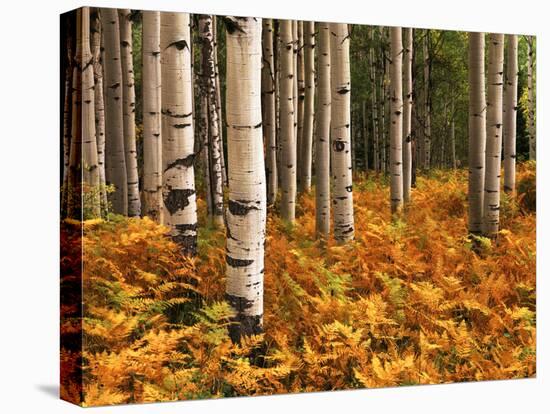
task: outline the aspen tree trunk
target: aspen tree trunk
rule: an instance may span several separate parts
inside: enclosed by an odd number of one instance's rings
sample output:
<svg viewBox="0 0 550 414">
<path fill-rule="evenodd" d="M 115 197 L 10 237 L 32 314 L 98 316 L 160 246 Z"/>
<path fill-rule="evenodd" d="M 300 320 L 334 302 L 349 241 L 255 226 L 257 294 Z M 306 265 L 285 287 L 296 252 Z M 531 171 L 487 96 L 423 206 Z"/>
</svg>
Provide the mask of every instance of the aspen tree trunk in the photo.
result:
<svg viewBox="0 0 550 414">
<path fill-rule="evenodd" d="M 353 193 L 352 189 L 351 150 L 350 118 L 351 114 L 350 101 L 351 94 L 349 50 L 350 40 L 347 24 L 330 23 L 331 36 L 330 52 L 331 58 L 331 121 L 332 159 L 334 222 L 334 237 L 340 243 L 354 239 Z"/>
<path fill-rule="evenodd" d="M 372 44 L 369 51 L 369 66 L 371 86 L 371 101 L 372 119 L 373 141 L 373 165 L 376 172 L 380 171 L 379 137 L 378 126 L 378 111 L 377 88 L 377 84 L 376 77 L 377 67 L 374 56 L 374 47 Z M 374 42 L 374 31 L 373 27 L 370 31 L 370 37 L 372 42 Z"/>
<path fill-rule="evenodd" d="M 528 59 L 527 72 L 528 94 L 528 112 L 527 127 L 529 138 L 529 160 L 536 160 L 536 139 L 535 120 L 534 97 L 534 80 L 533 82 L 534 72 L 533 45 L 534 40 L 532 36 L 527 36 Z"/>
<path fill-rule="evenodd" d="M 301 155 L 300 160 L 302 165 L 300 182 L 301 186 L 300 192 L 309 193 L 311 186 L 313 134 L 314 112 L 315 78 L 314 53 L 315 47 L 315 37 L 314 22 L 303 22 L 303 46 L 304 54 L 305 88 L 301 102 L 303 102 L 303 112 L 301 141 Z"/>
<path fill-rule="evenodd" d="M 297 21 L 297 41 L 296 45 L 297 49 L 297 64 L 297 101 L 297 179 L 298 191 L 302 192 L 304 188 L 302 181 L 304 165 L 302 160 L 303 150 L 303 126 L 304 118 L 305 84 L 304 40 L 303 21 Z"/>
<path fill-rule="evenodd" d="M 503 88 L 504 37 L 502 34 L 489 34 L 488 85 L 487 112 L 486 164 L 485 179 L 484 211 L 483 232 L 485 236 L 491 238 L 496 238 L 499 230 L 500 188 L 501 155 L 502 151 L 502 120 Z"/>
<path fill-rule="evenodd" d="M 424 117 L 425 115 L 424 134 L 424 148 L 423 146 L 424 154 L 423 159 L 424 163 L 424 167 L 427 171 L 430 167 L 431 163 L 431 101 L 430 97 L 431 77 L 430 64 L 431 66 L 429 51 L 430 31 L 427 29 L 423 41 L 424 76 L 424 100 L 425 110 Z"/>
<path fill-rule="evenodd" d="M 210 163 L 210 178 L 212 197 L 212 216 L 214 225 L 221 227 L 223 223 L 223 180 L 221 160 L 221 153 L 222 149 L 219 132 L 219 125 L 218 112 L 216 106 L 217 95 L 216 91 L 215 70 L 215 62 L 213 42 L 213 23 L 211 15 L 200 15 L 199 20 L 199 33 L 202 45 L 202 81 L 204 82 L 203 89 L 206 93 L 207 100 L 208 126 L 210 145 L 210 151 L 209 155 Z"/>
<path fill-rule="evenodd" d="M 102 51 L 102 46 L 101 23 L 98 9 L 94 9 L 93 18 L 91 17 L 92 30 L 91 31 L 91 43 L 93 59 L 94 80 L 95 88 L 94 87 L 95 107 L 96 137 L 97 143 L 98 162 L 100 189 L 100 197 L 102 213 L 103 215 L 108 207 L 106 187 L 105 156 L 105 118 L 104 95 L 103 70 Z"/>
<path fill-rule="evenodd" d="M 96 218 L 101 216 L 100 203 L 98 158 L 95 124 L 95 104 L 94 87 L 93 58 L 90 46 L 90 11 L 89 7 L 82 7 L 81 11 L 82 23 L 82 44 L 81 48 L 82 54 L 82 179 L 85 189 L 89 194 L 86 200 L 89 205 L 85 206 L 89 209 L 90 218 Z"/>
<path fill-rule="evenodd" d="M 331 113 L 331 83 L 330 28 L 328 23 L 318 23 L 319 48 L 318 59 L 318 96 L 315 113 L 317 117 L 315 134 L 316 170 L 315 178 L 316 182 L 315 188 L 316 198 L 316 231 L 317 237 L 328 237 L 330 230 L 330 135 Z"/>
<path fill-rule="evenodd" d="M 456 148 L 455 126 L 455 112 L 454 99 L 453 97 L 451 112 L 451 133 L 450 131 L 451 137 L 451 165 L 453 169 L 457 169 Z"/>
<path fill-rule="evenodd" d="M 221 144 L 220 152 L 220 156 L 223 185 L 227 186 L 227 175 L 224 151 L 223 142 L 223 122 L 222 111 L 221 88 L 218 59 L 217 34 L 217 19 L 214 14 L 212 17 L 213 41 L 214 67 L 215 73 L 216 108 L 217 110 L 218 127 L 220 146 Z"/>
<path fill-rule="evenodd" d="M 70 163 L 71 130 L 72 128 L 72 116 L 73 72 L 73 48 L 71 35 L 67 35 L 66 50 L 66 58 L 67 60 L 66 65 L 64 89 L 64 106 L 63 129 L 63 155 L 64 159 L 63 168 L 63 183 L 61 204 L 62 216 L 64 217 L 66 213 L 66 207 L 68 188 L 68 182 Z"/>
<path fill-rule="evenodd" d="M 184 254 L 195 255 L 197 247 L 197 210 L 194 169 L 194 132 L 192 120 L 193 114 L 193 99 L 190 44 L 191 42 L 189 14 L 162 12 L 161 16 L 160 37 L 162 92 L 162 177 L 163 221 L 170 229 L 170 236 L 180 247 Z"/>
<path fill-rule="evenodd" d="M 383 44 L 380 53 L 380 67 L 379 65 L 380 73 L 380 81 L 379 110 L 378 108 L 380 123 L 379 122 L 380 130 L 379 147 L 380 153 L 380 170 L 384 175 L 386 172 L 386 89 L 385 85 L 386 81 L 386 68 L 385 45 L 385 37 L 383 34 L 383 28 L 381 28 L 381 37 Z"/>
<path fill-rule="evenodd" d="M 133 217 L 139 217 L 141 213 L 141 206 L 139 190 L 139 183 L 137 161 L 135 120 L 135 92 L 132 47 L 132 30 L 131 11 L 128 9 L 119 9 L 120 40 L 121 50 L 121 59 L 123 83 L 123 106 L 124 138 L 125 151 L 127 175 L 128 199 L 128 216 Z"/>
<path fill-rule="evenodd" d="M 293 56 L 293 104 L 294 110 L 293 115 L 294 135 L 296 140 L 296 144 L 299 149 L 298 119 L 298 113 L 299 107 L 298 98 L 299 90 L 298 79 L 299 75 L 298 58 L 298 23 L 295 19 L 292 22 L 292 34 Z M 298 162 L 298 151 L 296 155 Z M 298 170 L 298 165 L 296 165 L 296 169 Z M 298 174 L 297 177 L 298 180 Z"/>
<path fill-rule="evenodd" d="M 142 55 L 143 65 L 142 74 L 143 80 L 142 84 L 143 100 L 143 138 L 144 142 L 143 189 L 142 197 L 143 215 L 162 223 L 162 147 L 161 124 L 161 91 L 160 36 L 160 12 L 144 11 L 143 15 Z"/>
<path fill-rule="evenodd" d="M 517 112 L 518 65 L 518 40 L 517 35 L 507 35 L 506 87 L 505 94 L 505 103 L 506 109 L 504 121 L 504 191 L 512 193 L 515 191 L 515 174 L 516 152 L 516 134 Z"/>
<path fill-rule="evenodd" d="M 199 127 L 199 135 L 201 156 L 201 160 L 203 167 L 203 176 L 205 191 L 205 195 L 207 207 L 207 211 L 209 219 L 213 219 L 213 201 L 211 183 L 211 176 L 209 130 L 208 107 L 208 102 L 207 93 L 204 89 L 204 83 L 201 79 L 200 84 L 200 103 L 199 107 L 200 111 L 198 127 Z"/>
<path fill-rule="evenodd" d="M 412 134 L 411 124 L 413 100 L 412 62 L 413 33 L 411 28 L 405 28 L 403 31 L 403 40 L 404 46 L 403 61 L 404 67 L 403 76 L 404 90 L 403 113 L 403 201 L 407 204 L 410 200 L 412 168 Z"/>
<path fill-rule="evenodd" d="M 236 313 L 234 323 L 229 328 L 230 337 L 235 342 L 239 342 L 241 337 L 260 333 L 263 329 L 263 301 L 264 249 L 266 225 L 266 190 L 262 132 L 261 103 L 262 23 L 260 18 L 235 18 L 234 25 L 227 25 L 227 90 L 226 99 L 227 117 L 229 197 L 227 215 L 227 273 L 226 298 Z"/>
<path fill-rule="evenodd" d="M 118 214 L 127 215 L 128 209 L 128 194 L 123 125 L 123 93 L 119 25 L 117 10 L 110 8 L 101 8 L 101 15 L 105 46 L 104 50 L 105 64 L 104 70 L 105 88 L 105 96 L 106 160 L 106 182 L 115 186 L 115 190 L 111 195 L 111 202 L 114 212 Z"/>
<path fill-rule="evenodd" d="M 369 168 L 369 151 L 368 126 L 367 117 L 366 102 L 364 99 L 362 102 L 362 129 L 363 133 L 364 151 L 364 165 L 365 173 Z"/>
<path fill-rule="evenodd" d="M 390 135 L 390 166 L 391 178 L 390 182 L 391 202 L 391 208 L 392 214 L 400 214 L 403 206 L 403 157 L 402 153 L 403 135 L 403 74 L 402 61 L 403 57 L 402 30 L 399 26 L 390 28 L 391 47 L 390 66 L 390 114 L 391 118 Z"/>
<path fill-rule="evenodd" d="M 274 205 L 277 194 L 277 153 L 276 130 L 275 85 L 275 78 L 273 48 L 273 26 L 272 19 L 263 19 L 262 44 L 263 61 L 262 72 L 262 97 L 263 119 L 263 131 L 265 139 L 265 145 L 267 153 L 266 158 L 267 199 L 268 205 Z"/>
<path fill-rule="evenodd" d="M 485 33 L 473 33 L 469 34 L 469 149 L 468 153 L 469 159 L 469 182 L 468 193 L 469 215 L 469 232 L 474 235 L 480 235 L 482 231 L 484 196 L 485 168 L 486 133 L 485 66 L 484 54 L 485 44 Z"/>
<path fill-rule="evenodd" d="M 294 82 L 295 78 L 293 52 L 292 21 L 280 20 L 281 41 L 280 50 L 281 69 L 280 102 L 280 117 L 281 129 L 280 133 L 281 149 L 281 187 L 282 191 L 281 206 L 281 212 L 282 218 L 292 223 L 295 219 L 296 193 L 296 138 L 294 124 L 294 115 L 295 111 L 294 102 Z"/>
</svg>

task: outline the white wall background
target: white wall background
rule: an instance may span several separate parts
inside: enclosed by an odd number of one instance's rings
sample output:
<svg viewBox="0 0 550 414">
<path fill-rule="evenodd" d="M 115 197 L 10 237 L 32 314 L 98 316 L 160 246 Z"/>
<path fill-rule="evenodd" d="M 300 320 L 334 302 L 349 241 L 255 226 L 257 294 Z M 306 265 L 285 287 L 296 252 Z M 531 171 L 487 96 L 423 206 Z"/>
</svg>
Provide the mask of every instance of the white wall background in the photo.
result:
<svg viewBox="0 0 550 414">
<path fill-rule="evenodd" d="M 58 13 L 83 5 L 77 1 L 63 0 L 38 2 L 18 0 L 2 3 L 0 60 L 0 221 L 0 330 L 0 413 L 73 413 L 80 409 L 57 399 L 58 367 L 58 254 L 58 178 L 59 158 Z M 501 413 L 530 413 L 547 412 L 544 407 L 550 389 L 548 317 L 549 269 L 548 249 L 549 197 L 544 183 L 549 179 L 548 152 L 545 104 L 548 100 L 549 48 L 548 3 L 543 1 L 473 0 L 448 1 L 410 0 L 355 1 L 241 0 L 156 0 L 92 1 L 88 5 L 304 19 L 357 23 L 536 34 L 538 38 L 537 46 L 538 132 L 538 298 L 538 379 L 293 395 L 101 408 L 88 410 L 97 413 L 246 412 L 257 410 L 262 413 L 299 412 L 340 413 L 344 412 Z"/>
</svg>

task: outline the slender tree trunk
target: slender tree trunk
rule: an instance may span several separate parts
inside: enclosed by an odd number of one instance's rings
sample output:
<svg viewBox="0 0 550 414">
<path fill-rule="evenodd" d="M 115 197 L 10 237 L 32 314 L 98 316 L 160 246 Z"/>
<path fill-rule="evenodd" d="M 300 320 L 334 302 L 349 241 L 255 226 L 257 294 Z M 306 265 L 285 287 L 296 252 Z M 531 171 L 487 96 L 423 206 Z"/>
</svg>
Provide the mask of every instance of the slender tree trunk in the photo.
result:
<svg viewBox="0 0 550 414">
<path fill-rule="evenodd" d="M 221 88 L 218 59 L 217 23 L 217 19 L 215 15 L 212 16 L 213 40 L 213 48 L 215 72 L 216 109 L 217 109 L 218 128 L 220 145 L 221 145 L 220 152 L 220 156 L 222 176 L 223 185 L 227 186 L 227 171 L 226 167 L 223 143 L 223 122 L 222 111 Z"/>
<path fill-rule="evenodd" d="M 227 275 L 226 296 L 229 303 L 236 312 L 235 323 L 229 326 L 230 337 L 237 343 L 241 337 L 260 333 L 263 329 L 263 301 L 264 249 L 266 225 L 266 190 L 262 134 L 261 101 L 261 67 L 262 51 L 261 47 L 262 27 L 261 19 L 251 18 L 236 18 L 233 25 L 227 26 L 227 84 L 226 107 L 231 109 L 227 114 L 229 178 L 229 196 L 227 216 Z"/>
<path fill-rule="evenodd" d="M 403 113 L 403 199 L 406 204 L 410 201 L 412 168 L 412 150 L 411 152 L 412 136 L 411 122 L 413 101 L 412 66 L 413 33 L 411 28 L 405 28 L 403 31 L 404 38 L 403 61 L 404 67 L 403 76 L 404 90 Z"/>
<path fill-rule="evenodd" d="M 101 23 L 99 13 L 99 9 L 94 9 L 93 16 L 91 19 L 92 28 L 91 33 L 91 43 L 93 59 L 94 80 L 95 88 L 94 87 L 95 107 L 96 137 L 97 143 L 98 162 L 100 189 L 100 197 L 102 214 L 105 214 L 108 207 L 106 185 L 105 158 L 105 118 L 104 95 L 103 70 Z"/>
<path fill-rule="evenodd" d="M 468 193 L 469 215 L 469 232 L 474 235 L 480 235 L 482 231 L 484 196 L 485 166 L 486 132 L 485 66 L 484 54 L 485 44 L 485 33 L 473 33 L 469 34 L 469 152 L 469 182 Z"/>
<path fill-rule="evenodd" d="M 170 229 L 170 235 L 179 246 L 184 254 L 191 255 L 196 254 L 197 244 L 197 209 L 194 170 L 194 132 L 192 120 L 193 114 L 193 97 L 190 46 L 191 42 L 189 14 L 162 12 L 161 17 L 160 39 L 162 90 L 162 169 L 163 187 L 162 191 L 163 205 L 163 221 Z"/>
<path fill-rule="evenodd" d="M 199 134 L 201 157 L 201 161 L 203 168 L 203 178 L 205 190 L 205 196 L 207 207 L 207 211 L 209 219 L 213 219 L 213 203 L 211 183 L 211 172 L 210 153 L 209 130 L 208 107 L 208 102 L 207 93 L 204 89 L 204 82 L 200 80 L 201 87 L 199 88 L 200 92 L 200 103 L 199 107 L 200 111 L 199 122 Z"/>
<path fill-rule="evenodd" d="M 318 96 L 315 113 L 317 117 L 315 134 L 316 170 L 315 178 L 316 182 L 315 190 L 316 196 L 316 231 L 317 237 L 328 237 L 330 230 L 330 135 L 331 113 L 331 85 L 330 28 L 328 23 L 318 23 L 319 41 L 318 66 Z"/>
<path fill-rule="evenodd" d="M 73 40 L 71 35 L 68 35 L 66 45 L 67 59 L 65 75 L 64 92 L 64 106 L 63 129 L 63 155 L 64 159 L 63 168 L 63 182 L 61 203 L 62 217 L 65 217 L 67 210 L 68 183 L 70 164 L 71 132 L 72 126 L 72 113 L 73 77 L 73 66 L 74 61 L 73 50 Z"/>
<path fill-rule="evenodd" d="M 132 47 L 132 30 L 131 11 L 128 9 L 118 9 L 120 30 L 121 58 L 123 85 L 123 107 L 124 139 L 126 163 L 127 175 L 128 197 L 128 216 L 132 217 L 134 216 L 139 217 L 141 213 L 141 208 L 137 162 L 135 119 L 135 92 Z"/>
<path fill-rule="evenodd" d="M 391 178 L 390 182 L 391 202 L 391 208 L 392 214 L 397 215 L 401 213 L 403 202 L 403 156 L 402 152 L 403 136 L 403 74 L 402 61 L 403 57 L 402 30 L 400 27 L 392 27 L 390 30 L 391 43 L 390 70 L 390 113 L 391 117 L 390 136 L 390 160 Z"/>
<path fill-rule="evenodd" d="M 423 169 L 429 170 L 431 163 L 431 97 L 430 99 L 431 91 L 430 92 L 431 84 L 431 69 L 430 71 L 431 61 L 429 48 L 430 36 L 430 31 L 427 29 L 423 41 L 424 76 L 424 103 L 425 107 L 424 120 L 424 148 L 423 146 L 424 154 L 423 160 L 424 162 Z"/>
<path fill-rule="evenodd" d="M 148 216 L 155 221 L 162 222 L 162 151 L 161 118 L 161 95 L 160 32 L 160 12 L 144 11 L 143 16 L 142 55 L 143 65 L 142 74 L 143 80 L 142 84 L 143 100 L 143 133 L 144 147 L 143 184 L 143 215 Z"/>
<path fill-rule="evenodd" d="M 528 94 L 528 108 L 527 127 L 529 138 L 529 160 L 536 160 L 536 137 L 535 120 L 534 97 L 534 73 L 533 44 L 534 40 L 532 36 L 527 36 L 528 59 L 527 72 Z"/>
<path fill-rule="evenodd" d="M 369 61 L 371 89 L 371 101 L 372 119 L 373 141 L 373 165 L 376 172 L 380 172 L 380 159 L 379 142 L 378 119 L 377 81 L 376 78 L 377 67 L 375 59 L 374 48 L 372 44 L 369 51 Z M 371 42 L 374 42 L 374 28 L 371 28 L 370 33 Z"/>
<path fill-rule="evenodd" d="M 516 152 L 516 133 L 517 111 L 518 66 L 518 40 L 517 35 L 507 35 L 506 87 L 505 96 L 505 103 L 506 109 L 504 123 L 504 191 L 512 193 L 515 191 L 515 174 Z"/>
<path fill-rule="evenodd" d="M 503 86 L 504 35 L 500 34 L 489 34 L 488 84 L 487 113 L 486 169 L 485 178 L 484 212 L 483 231 L 485 236 L 491 238 L 496 238 L 499 230 L 500 188 L 501 157 L 502 149 L 502 120 Z"/>
<path fill-rule="evenodd" d="M 362 100 L 362 128 L 364 148 L 363 160 L 364 164 L 364 168 L 365 172 L 369 170 L 369 140 L 367 114 L 367 104 L 366 100 Z"/>
<path fill-rule="evenodd" d="M 301 159 L 303 151 L 302 148 L 303 128 L 304 110 L 305 78 L 304 58 L 303 49 L 303 21 L 296 21 L 297 28 L 296 47 L 296 64 L 297 86 L 296 104 L 297 138 L 297 161 L 296 165 L 297 171 L 297 181 L 298 191 L 301 192 L 303 187 L 301 180 L 303 173 L 303 164 Z"/>
<path fill-rule="evenodd" d="M 266 160 L 267 198 L 268 205 L 274 205 L 277 194 L 277 153 L 276 130 L 275 85 L 275 78 L 273 48 L 273 28 L 272 19 L 263 19 L 262 44 L 263 53 L 262 84 L 263 132 L 265 139 L 265 146 L 267 151 Z"/>
<path fill-rule="evenodd" d="M 384 175 L 386 172 L 386 98 L 386 76 L 385 37 L 383 34 L 383 27 L 381 29 L 382 48 L 380 54 L 380 81 L 379 110 L 378 108 L 380 123 L 380 137 L 379 141 L 380 159 L 380 170 Z"/>
<path fill-rule="evenodd" d="M 292 21 L 280 20 L 281 38 L 280 56 L 281 64 L 280 118 L 281 128 L 280 138 L 282 146 L 281 181 L 282 194 L 281 205 L 281 214 L 284 219 L 292 223 L 295 219 L 296 193 L 296 138 L 294 124 L 295 103 L 294 94 L 294 81 L 295 77 L 294 67 L 293 50 Z"/>
<path fill-rule="evenodd" d="M 340 244 L 354 238 L 354 224 L 353 205 L 350 127 L 351 119 L 350 96 L 351 98 L 350 65 L 349 52 L 350 40 L 347 24 L 331 23 L 330 28 L 332 34 L 330 47 L 331 53 L 331 123 L 332 157 L 334 224 L 334 237 Z"/>
<path fill-rule="evenodd" d="M 217 93 L 216 93 L 215 70 L 215 61 L 213 43 L 213 23 L 211 15 L 200 15 L 199 22 L 199 33 L 201 38 L 202 48 L 202 81 L 205 83 L 203 87 L 207 97 L 208 125 L 210 144 L 210 177 L 212 196 L 212 213 L 213 223 L 220 228 L 223 224 L 223 180 L 221 160 L 221 153 L 222 149 L 219 132 L 219 127 L 218 112 L 216 106 Z"/>
<path fill-rule="evenodd" d="M 314 56 L 315 44 L 315 37 L 314 22 L 306 21 L 303 25 L 303 68 L 305 72 L 304 80 L 305 78 L 304 91 L 300 96 L 300 100 L 303 110 L 301 140 L 301 145 L 300 149 L 301 153 L 300 159 L 302 166 L 300 169 L 301 177 L 299 181 L 301 186 L 300 191 L 307 193 L 310 191 L 311 185 L 312 159 L 313 134 L 314 112 L 315 78 Z"/>
<path fill-rule="evenodd" d="M 106 158 L 106 182 L 115 186 L 115 190 L 111 195 L 110 200 L 114 212 L 118 214 L 127 215 L 128 209 L 128 199 L 127 176 L 125 154 L 123 120 L 123 80 L 122 76 L 119 23 L 116 9 L 108 8 L 101 8 L 105 46 L 104 52 L 105 60 L 104 74 L 106 95 L 105 100 Z"/>
<path fill-rule="evenodd" d="M 455 126 L 455 110 L 454 99 L 453 97 L 451 108 L 451 125 L 450 129 L 451 139 L 451 165 L 453 169 L 457 169 L 456 148 Z"/>
</svg>

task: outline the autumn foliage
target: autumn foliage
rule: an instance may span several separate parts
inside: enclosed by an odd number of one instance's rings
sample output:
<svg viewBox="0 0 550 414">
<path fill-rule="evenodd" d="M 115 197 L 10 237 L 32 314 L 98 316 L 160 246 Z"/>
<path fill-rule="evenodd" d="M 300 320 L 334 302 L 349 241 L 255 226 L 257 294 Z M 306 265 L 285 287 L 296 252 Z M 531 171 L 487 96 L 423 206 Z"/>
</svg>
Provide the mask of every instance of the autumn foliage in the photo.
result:
<svg viewBox="0 0 550 414">
<path fill-rule="evenodd" d="M 147 219 L 112 217 L 109 221 L 95 220 L 85 221 L 83 240 L 67 237 L 75 223 L 67 222 L 62 225 L 62 241 L 65 247 L 83 242 L 83 319 L 82 388 L 69 374 L 61 389 L 66 399 L 82 401 L 85 406 L 125 403 L 343 389 L 531 377 L 535 374 L 535 262 L 534 164 L 526 163 L 518 167 L 518 195 L 503 195 L 501 232 L 496 242 L 482 238 L 472 241 L 467 236 L 467 171 L 431 171 L 428 176 L 419 176 L 412 200 L 401 220 L 391 221 L 388 186 L 384 178 L 373 175 L 354 177 L 355 241 L 339 246 L 333 240 L 315 241 L 314 195 L 303 195 L 298 203 L 297 221 L 291 228 L 274 211 L 269 215 L 266 246 L 264 334 L 233 345 L 227 332 L 232 309 L 224 302 L 225 279 L 225 234 L 202 223 L 200 227 L 198 258 L 184 258 L 166 234 L 167 229 Z M 62 309 L 62 336 L 75 331 L 75 308 Z M 78 369 L 80 356 L 62 349 L 63 370 L 68 374 Z M 69 261 L 65 262 L 65 280 L 78 265 Z M 204 220 L 205 212 L 201 203 L 199 214 Z"/>
</svg>

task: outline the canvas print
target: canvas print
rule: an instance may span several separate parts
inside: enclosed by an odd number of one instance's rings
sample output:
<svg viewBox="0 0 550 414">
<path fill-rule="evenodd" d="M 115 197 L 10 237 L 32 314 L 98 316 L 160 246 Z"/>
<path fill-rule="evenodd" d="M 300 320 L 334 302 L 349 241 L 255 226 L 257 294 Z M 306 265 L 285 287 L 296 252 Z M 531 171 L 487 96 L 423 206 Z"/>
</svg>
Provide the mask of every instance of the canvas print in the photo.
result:
<svg viewBox="0 0 550 414">
<path fill-rule="evenodd" d="M 529 34 L 472 33 L 444 30 L 106 8 L 83 7 L 60 16 L 61 280 L 61 398 L 83 406 L 92 406 L 535 377 L 536 362 L 536 38 Z"/>
</svg>

